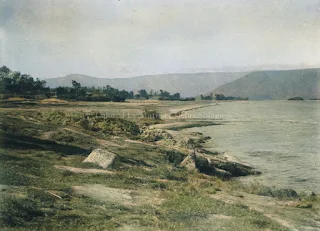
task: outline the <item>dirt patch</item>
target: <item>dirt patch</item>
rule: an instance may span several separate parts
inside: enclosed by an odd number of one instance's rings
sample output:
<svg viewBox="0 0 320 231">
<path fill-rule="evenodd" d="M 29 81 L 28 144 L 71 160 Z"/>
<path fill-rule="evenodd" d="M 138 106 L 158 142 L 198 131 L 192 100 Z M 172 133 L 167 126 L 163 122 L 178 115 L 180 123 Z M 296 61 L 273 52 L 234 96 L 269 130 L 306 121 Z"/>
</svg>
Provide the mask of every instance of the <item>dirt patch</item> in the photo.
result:
<svg viewBox="0 0 320 231">
<path fill-rule="evenodd" d="M 98 184 L 87 184 L 89 185 L 77 186 L 72 187 L 75 193 L 81 195 L 87 196 L 100 201 L 106 202 L 117 203 L 122 204 L 128 206 L 132 206 L 145 204 L 158 205 L 162 203 L 165 199 L 160 198 L 159 193 L 147 191 L 139 191 L 108 187 Z"/>
<path fill-rule="evenodd" d="M 76 194 L 84 195 L 98 200 L 101 201 L 107 202 L 120 203 L 125 205 L 129 205 L 133 203 L 134 198 L 133 193 L 133 191 L 129 190 L 122 189 L 116 188 L 112 188 L 97 184 L 92 185 L 74 186 L 72 188 Z"/>
<path fill-rule="evenodd" d="M 150 146 L 156 146 L 156 145 L 144 142 L 134 140 L 126 139 L 125 142 L 137 144 L 140 144 Z"/>
<path fill-rule="evenodd" d="M 92 169 L 78 168 L 67 166 L 54 165 L 56 166 L 54 167 L 61 170 L 65 170 L 75 173 L 81 173 L 79 174 L 83 173 L 96 174 L 114 174 L 114 172 L 106 170 L 98 169 Z"/>
</svg>

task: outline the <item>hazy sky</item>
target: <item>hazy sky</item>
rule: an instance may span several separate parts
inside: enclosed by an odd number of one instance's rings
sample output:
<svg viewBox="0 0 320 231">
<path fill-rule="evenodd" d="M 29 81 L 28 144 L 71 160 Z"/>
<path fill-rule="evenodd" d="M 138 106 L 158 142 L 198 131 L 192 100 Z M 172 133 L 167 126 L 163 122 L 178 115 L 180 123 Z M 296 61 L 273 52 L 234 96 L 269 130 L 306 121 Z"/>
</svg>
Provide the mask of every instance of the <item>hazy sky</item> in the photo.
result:
<svg viewBox="0 0 320 231">
<path fill-rule="evenodd" d="M 320 66 L 320 0 L 119 0 L 0 0 L 0 66 L 6 65 L 12 69 L 44 78 L 63 76 L 72 73 L 80 73 L 100 77 L 120 77 L 146 74 L 219 70 L 234 70 L 231 67 L 272 67 L 303 67 Z"/>
</svg>

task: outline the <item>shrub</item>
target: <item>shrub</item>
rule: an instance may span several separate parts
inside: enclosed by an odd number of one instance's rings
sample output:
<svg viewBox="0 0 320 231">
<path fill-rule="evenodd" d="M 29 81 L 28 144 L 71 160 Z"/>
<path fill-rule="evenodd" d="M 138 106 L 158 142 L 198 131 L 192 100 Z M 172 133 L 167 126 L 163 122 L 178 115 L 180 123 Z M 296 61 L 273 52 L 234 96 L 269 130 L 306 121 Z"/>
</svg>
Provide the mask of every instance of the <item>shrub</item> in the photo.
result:
<svg viewBox="0 0 320 231">
<path fill-rule="evenodd" d="M 68 143 L 73 142 L 75 141 L 75 137 L 74 137 L 66 132 L 58 131 L 60 132 L 53 133 L 50 138 L 55 141 L 65 142 Z"/>
<path fill-rule="evenodd" d="M 80 125 L 85 129 L 89 129 L 96 132 L 100 132 L 107 135 L 116 135 L 135 136 L 139 134 L 140 134 L 140 130 L 139 126 L 135 123 L 121 118 L 104 118 L 100 116 L 97 117 L 84 119 L 84 121 L 80 121 Z"/>
<path fill-rule="evenodd" d="M 182 153 L 174 151 L 166 151 L 165 153 L 167 161 L 171 163 L 176 167 L 182 162 L 185 157 L 186 156 L 182 154 Z"/>
<path fill-rule="evenodd" d="M 145 109 L 145 111 L 143 113 L 143 117 L 146 118 L 156 119 L 160 119 L 161 115 L 160 117 L 160 113 L 155 110 L 149 110 Z"/>
<path fill-rule="evenodd" d="M 251 183 L 251 185 L 245 189 L 250 192 L 249 193 L 265 196 L 273 197 L 281 199 L 294 198 L 300 198 L 298 194 L 295 190 L 291 189 L 278 189 L 274 187 L 270 187 L 262 185 L 258 183 Z"/>
</svg>

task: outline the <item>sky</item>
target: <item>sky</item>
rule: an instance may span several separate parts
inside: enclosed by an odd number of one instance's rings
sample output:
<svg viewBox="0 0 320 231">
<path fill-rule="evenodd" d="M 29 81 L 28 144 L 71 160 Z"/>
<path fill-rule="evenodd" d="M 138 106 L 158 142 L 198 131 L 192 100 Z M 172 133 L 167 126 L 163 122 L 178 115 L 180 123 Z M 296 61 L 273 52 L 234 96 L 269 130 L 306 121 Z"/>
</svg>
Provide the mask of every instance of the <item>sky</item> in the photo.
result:
<svg viewBox="0 0 320 231">
<path fill-rule="evenodd" d="M 164 73 L 220 71 L 238 71 L 252 69 L 286 69 L 320 67 L 320 0 L 160 0 L 0 0 L 0 66 L 5 65 L 12 69 L 30 74 L 35 77 L 46 78 L 58 77 L 73 73 L 85 74 L 98 77 L 112 78 Z"/>
</svg>

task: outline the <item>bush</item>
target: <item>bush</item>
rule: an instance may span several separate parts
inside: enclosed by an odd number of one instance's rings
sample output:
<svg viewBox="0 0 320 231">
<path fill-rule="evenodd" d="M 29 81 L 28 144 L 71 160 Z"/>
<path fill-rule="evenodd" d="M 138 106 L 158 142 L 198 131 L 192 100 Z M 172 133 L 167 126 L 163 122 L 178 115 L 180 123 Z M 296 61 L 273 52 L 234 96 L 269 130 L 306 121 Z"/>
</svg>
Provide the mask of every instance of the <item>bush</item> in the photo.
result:
<svg viewBox="0 0 320 231">
<path fill-rule="evenodd" d="M 278 189 L 274 187 L 270 187 L 262 185 L 258 183 L 251 183 L 251 185 L 249 187 L 245 188 L 249 193 L 258 195 L 265 196 L 273 197 L 281 199 L 294 198 L 300 198 L 298 194 L 295 190 L 291 189 Z"/>
<path fill-rule="evenodd" d="M 70 143 L 75 141 L 75 137 L 66 132 L 58 131 L 60 132 L 53 133 L 50 138 L 55 141 Z"/>
<path fill-rule="evenodd" d="M 174 151 L 166 151 L 165 153 L 167 161 L 171 163 L 176 167 L 180 165 L 180 164 L 183 160 L 185 157 L 186 156 L 182 154 L 182 153 Z"/>
<path fill-rule="evenodd" d="M 156 119 L 160 119 L 160 113 L 155 110 L 149 110 L 145 109 L 145 111 L 143 113 L 143 117 L 146 118 Z"/>
<path fill-rule="evenodd" d="M 100 116 L 92 118 L 86 118 L 79 122 L 79 123 L 83 128 L 88 129 L 95 132 L 100 132 L 107 135 L 116 135 L 135 136 L 139 134 L 140 134 L 140 130 L 139 126 L 135 123 L 121 118 L 104 118 Z"/>
</svg>

